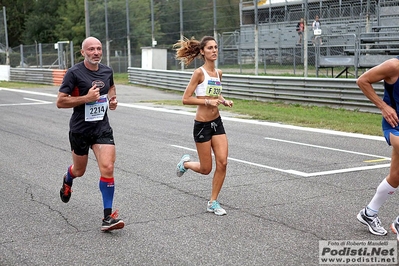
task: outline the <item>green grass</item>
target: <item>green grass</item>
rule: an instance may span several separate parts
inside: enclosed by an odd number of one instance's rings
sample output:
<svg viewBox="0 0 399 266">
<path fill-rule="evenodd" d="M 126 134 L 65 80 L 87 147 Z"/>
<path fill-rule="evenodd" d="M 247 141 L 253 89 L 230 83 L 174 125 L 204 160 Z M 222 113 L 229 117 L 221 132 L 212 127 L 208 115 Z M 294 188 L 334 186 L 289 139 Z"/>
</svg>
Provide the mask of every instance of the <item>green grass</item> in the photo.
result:
<svg viewBox="0 0 399 266">
<path fill-rule="evenodd" d="M 336 109 L 327 107 L 309 106 L 294 104 L 263 102 L 247 100 L 231 99 L 235 102 L 233 108 L 221 106 L 220 110 L 232 112 L 239 115 L 248 116 L 252 119 L 306 127 L 326 129 L 362 134 L 379 136 L 382 134 L 381 127 L 381 114 L 366 113 L 341 109 Z M 166 100 L 162 101 L 152 101 L 156 104 L 173 105 L 182 105 L 181 100 Z"/>
<path fill-rule="evenodd" d="M 341 109 L 336 109 L 325 107 L 311 106 L 295 104 L 286 104 L 279 102 L 263 102 L 247 100 L 231 99 L 235 101 L 233 109 L 221 106 L 221 110 L 232 112 L 239 115 L 248 116 L 252 119 L 267 121 L 314 128 L 328 129 L 346 132 L 358 133 L 370 135 L 381 136 L 381 115 Z M 46 85 L 18 82 L 10 82 L 0 81 L 0 87 L 13 88 L 32 88 L 49 87 Z M 116 84 L 129 85 L 127 73 L 114 73 L 114 79 Z M 153 103 L 158 104 L 182 106 L 181 100 L 165 100 L 161 101 L 152 101 Z M 175 93 L 182 95 L 180 92 L 172 92 Z M 195 106 L 192 106 L 194 111 Z"/>
<path fill-rule="evenodd" d="M 114 80 L 115 84 L 129 85 L 128 78 L 128 74 L 126 73 L 114 73 Z"/>
<path fill-rule="evenodd" d="M 0 87 L 7 88 L 12 88 L 14 89 L 19 88 L 23 89 L 24 88 L 40 88 L 49 87 L 49 85 L 33 83 L 18 82 L 6 81 L 0 81 Z"/>
</svg>

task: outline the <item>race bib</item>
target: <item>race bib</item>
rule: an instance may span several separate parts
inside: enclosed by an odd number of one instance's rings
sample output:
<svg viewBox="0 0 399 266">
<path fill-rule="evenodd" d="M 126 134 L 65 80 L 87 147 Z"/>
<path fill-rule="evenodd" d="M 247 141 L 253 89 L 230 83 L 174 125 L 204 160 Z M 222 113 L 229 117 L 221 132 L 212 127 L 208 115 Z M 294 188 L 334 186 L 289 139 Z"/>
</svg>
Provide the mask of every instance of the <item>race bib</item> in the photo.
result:
<svg viewBox="0 0 399 266">
<path fill-rule="evenodd" d="M 217 97 L 221 94 L 222 90 L 222 86 L 220 81 L 210 80 L 209 79 L 208 84 L 206 90 L 206 96 Z"/>
<path fill-rule="evenodd" d="M 99 99 L 98 100 L 94 102 L 90 102 L 85 104 L 85 121 L 98 121 L 103 119 L 108 107 L 108 102 L 107 95 L 101 95 Z"/>
</svg>

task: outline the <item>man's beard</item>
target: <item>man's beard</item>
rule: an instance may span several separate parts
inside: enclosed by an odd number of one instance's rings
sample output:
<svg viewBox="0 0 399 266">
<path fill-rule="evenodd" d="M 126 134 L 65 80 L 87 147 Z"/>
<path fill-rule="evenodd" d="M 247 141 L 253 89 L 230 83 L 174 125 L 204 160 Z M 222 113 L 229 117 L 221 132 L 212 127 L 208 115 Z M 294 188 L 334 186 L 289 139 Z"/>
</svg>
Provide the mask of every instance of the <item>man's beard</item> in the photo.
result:
<svg viewBox="0 0 399 266">
<path fill-rule="evenodd" d="M 102 57 L 99 57 L 101 58 L 97 61 L 92 60 L 88 57 L 86 55 L 85 60 L 86 60 L 91 64 L 95 65 L 100 63 L 102 59 Z"/>
</svg>

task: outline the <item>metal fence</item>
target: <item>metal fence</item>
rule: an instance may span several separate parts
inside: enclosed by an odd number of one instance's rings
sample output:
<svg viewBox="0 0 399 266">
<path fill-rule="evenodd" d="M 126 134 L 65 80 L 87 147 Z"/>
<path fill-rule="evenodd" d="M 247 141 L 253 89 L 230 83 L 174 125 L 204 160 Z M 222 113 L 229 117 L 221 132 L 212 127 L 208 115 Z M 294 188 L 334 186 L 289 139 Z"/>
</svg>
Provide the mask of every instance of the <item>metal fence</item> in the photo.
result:
<svg viewBox="0 0 399 266">
<path fill-rule="evenodd" d="M 308 105 L 328 106 L 328 107 L 376 113 L 380 113 L 380 110 L 373 105 L 364 95 L 358 87 L 355 79 L 312 78 L 280 77 L 271 77 L 248 75 L 241 75 L 223 74 L 223 96 L 241 99 L 247 99 L 261 101 L 279 101 L 287 103 L 296 103 Z M 191 77 L 192 72 L 176 71 L 152 70 L 146 70 L 139 68 L 129 68 L 128 71 L 129 82 L 133 84 L 171 90 L 184 91 Z M 382 82 L 373 85 L 380 98 L 383 94 L 383 85 Z"/>
<path fill-rule="evenodd" d="M 212 35 L 216 33 L 220 49 L 218 63 L 220 68 L 228 67 L 239 69 L 241 74 L 243 68 L 255 69 L 255 63 L 259 63 L 259 73 L 267 73 L 270 67 L 280 66 L 289 67 L 291 74 L 303 76 L 308 67 L 318 68 L 320 56 L 339 55 L 347 55 L 356 49 L 350 36 L 355 36 L 356 41 L 367 38 L 367 34 L 375 33 L 380 35 L 386 28 L 399 37 L 399 28 L 393 28 L 399 24 L 399 2 L 395 0 L 347 0 L 343 1 L 329 0 L 273 0 L 243 1 L 237 14 L 232 15 L 240 18 L 240 25 L 234 32 L 219 24 L 221 19 L 215 16 L 216 24 L 214 30 L 211 23 L 208 31 L 199 30 L 196 25 L 209 22 L 209 18 L 197 17 L 189 17 L 191 13 L 212 9 L 212 0 L 202 1 L 204 10 L 197 10 L 190 0 L 169 0 L 168 4 L 176 6 L 181 2 L 185 8 L 182 33 L 179 31 L 180 15 L 175 9 L 171 10 L 167 9 L 157 10 L 157 16 L 175 17 L 174 23 L 162 28 L 164 32 L 160 32 L 160 25 L 155 24 L 155 33 L 177 41 L 181 34 L 199 38 L 205 34 Z M 137 6 L 125 0 L 112 1 L 98 0 L 88 0 L 89 29 L 91 34 L 97 36 L 103 43 L 104 57 L 103 62 L 113 68 L 115 72 L 126 72 L 129 64 L 133 67 L 141 67 L 141 51 L 139 46 L 152 46 L 150 0 L 146 6 Z M 79 44 L 74 44 L 72 50 L 64 44 L 61 57 L 54 44 L 44 44 L 37 43 L 12 47 L 11 67 L 21 67 L 66 68 L 81 60 Z M 313 44 L 314 37 L 311 25 L 315 15 L 319 15 L 322 27 L 321 39 L 325 48 L 318 50 Z M 308 36 L 307 42 L 297 46 L 298 36 L 296 25 L 301 17 L 307 18 Z M 158 46 L 168 48 L 168 69 L 179 70 L 181 65 L 174 59 L 174 52 L 171 48 L 173 41 L 165 43 L 158 42 Z M 1 51 L 1 43 L 4 43 L 4 25 L 0 22 L 0 64 L 4 55 Z M 389 53 L 381 49 L 379 55 L 398 55 L 399 51 L 394 47 L 390 47 Z M 216 1 L 216 10 L 226 8 L 227 1 Z M 258 25 L 259 47 L 255 49 L 255 25 Z M 327 68 L 320 72 L 323 76 L 329 76 L 333 70 Z M 137 47 L 129 55 L 128 40 Z M 342 50 L 344 41 L 354 49 Z M 362 62 L 360 58 L 352 64 L 355 68 Z M 360 49 L 368 49 L 370 45 L 365 43 Z M 202 61 L 195 61 L 192 67 L 198 66 Z M 131 26 L 130 37 L 127 26 L 128 21 Z M 140 25 L 138 30 L 132 25 Z M 238 5 L 239 1 L 230 1 Z M 145 16 L 145 22 L 140 21 Z M 382 57 L 378 62 L 386 58 Z"/>
</svg>

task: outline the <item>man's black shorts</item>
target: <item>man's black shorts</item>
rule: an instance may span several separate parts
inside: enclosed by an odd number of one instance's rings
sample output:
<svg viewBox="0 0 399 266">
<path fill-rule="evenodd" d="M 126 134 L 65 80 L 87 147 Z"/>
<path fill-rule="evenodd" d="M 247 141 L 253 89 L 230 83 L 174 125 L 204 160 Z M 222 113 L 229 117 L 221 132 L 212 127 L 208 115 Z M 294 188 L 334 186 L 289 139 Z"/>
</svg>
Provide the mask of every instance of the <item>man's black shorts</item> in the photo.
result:
<svg viewBox="0 0 399 266">
<path fill-rule="evenodd" d="M 87 155 L 89 152 L 89 147 L 90 149 L 93 144 L 108 144 L 115 145 L 113 136 L 113 132 L 112 128 L 109 128 L 108 130 L 98 134 L 75 133 L 69 132 L 69 137 L 71 148 L 71 149 L 75 154 L 83 156 L 83 155 Z"/>
<path fill-rule="evenodd" d="M 207 122 L 203 122 L 195 121 L 194 124 L 193 134 L 195 142 L 205 142 L 210 141 L 213 135 L 217 135 L 226 134 L 225 131 L 220 115 L 219 117 L 212 121 Z"/>
</svg>

